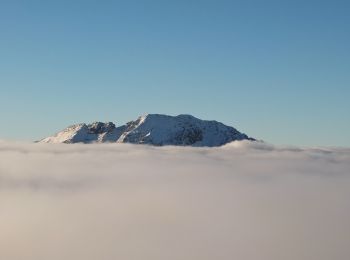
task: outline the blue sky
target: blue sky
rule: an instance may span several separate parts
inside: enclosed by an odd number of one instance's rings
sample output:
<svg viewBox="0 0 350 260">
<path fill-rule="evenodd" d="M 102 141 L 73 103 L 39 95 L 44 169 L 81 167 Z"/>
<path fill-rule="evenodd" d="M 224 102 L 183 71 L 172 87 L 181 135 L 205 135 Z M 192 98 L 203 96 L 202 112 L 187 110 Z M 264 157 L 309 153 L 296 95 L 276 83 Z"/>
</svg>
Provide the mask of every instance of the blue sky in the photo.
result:
<svg viewBox="0 0 350 260">
<path fill-rule="evenodd" d="M 234 126 L 251 136 L 278 144 L 350 146 L 350 1 L 190 1 L 87 1 L 11 1 L 0 1 L 0 116 L 1 120 L 0 139 L 35 140 L 49 135 L 73 123 L 98 121 L 113 121 L 120 125 L 144 113 L 189 114 L 205 119 L 215 119 Z"/>
</svg>

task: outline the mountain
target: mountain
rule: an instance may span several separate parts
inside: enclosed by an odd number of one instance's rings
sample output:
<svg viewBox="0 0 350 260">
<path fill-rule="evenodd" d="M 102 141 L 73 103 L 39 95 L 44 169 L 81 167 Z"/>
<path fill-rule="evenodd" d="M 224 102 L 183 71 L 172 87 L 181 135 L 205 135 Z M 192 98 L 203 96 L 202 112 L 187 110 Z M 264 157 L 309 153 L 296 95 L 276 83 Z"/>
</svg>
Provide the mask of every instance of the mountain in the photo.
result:
<svg viewBox="0 0 350 260">
<path fill-rule="evenodd" d="M 190 115 L 184 115 L 172 116 L 157 114 L 147 114 L 127 123 L 124 125 L 117 127 L 111 122 L 107 123 L 97 122 L 90 124 L 77 124 L 69 127 L 58 133 L 53 136 L 43 139 L 38 142 L 45 143 L 99 143 L 112 142 L 157 145 L 155 146 L 169 145 L 192 146 L 207 146 L 209 147 L 220 146 L 229 142 L 239 140 L 255 140 L 240 132 L 234 128 L 215 121 L 201 120 Z"/>
</svg>

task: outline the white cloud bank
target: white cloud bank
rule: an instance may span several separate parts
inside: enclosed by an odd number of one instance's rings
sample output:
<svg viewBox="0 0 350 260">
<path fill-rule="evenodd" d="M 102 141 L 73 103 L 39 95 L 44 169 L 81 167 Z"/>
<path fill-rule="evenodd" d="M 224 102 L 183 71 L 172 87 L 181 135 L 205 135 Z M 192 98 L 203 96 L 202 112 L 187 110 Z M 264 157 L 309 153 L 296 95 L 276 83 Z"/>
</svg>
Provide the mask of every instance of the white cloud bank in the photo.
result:
<svg viewBox="0 0 350 260">
<path fill-rule="evenodd" d="M 113 260 L 117 259 L 128 260 L 210 260 L 282 260 L 337 260 L 350 259 L 350 149 L 321 149 L 279 148 L 262 144 L 235 143 L 219 148 L 187 148 L 165 147 L 161 148 L 133 145 L 57 145 L 25 144 L 0 142 L 0 259 L 9 260 Z"/>
</svg>

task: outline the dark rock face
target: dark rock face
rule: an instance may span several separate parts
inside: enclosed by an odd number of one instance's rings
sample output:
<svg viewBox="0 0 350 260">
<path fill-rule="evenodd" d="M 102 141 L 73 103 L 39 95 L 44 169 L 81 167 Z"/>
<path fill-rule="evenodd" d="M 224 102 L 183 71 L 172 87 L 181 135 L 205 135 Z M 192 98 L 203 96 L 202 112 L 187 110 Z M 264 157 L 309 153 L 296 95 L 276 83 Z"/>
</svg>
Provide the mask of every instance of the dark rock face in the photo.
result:
<svg viewBox="0 0 350 260">
<path fill-rule="evenodd" d="M 182 131 L 178 132 L 175 137 L 174 139 L 174 143 L 177 145 L 192 145 L 197 142 L 202 141 L 203 137 L 203 133 L 201 129 L 197 127 L 192 127 L 194 128 L 183 128 Z"/>
<path fill-rule="evenodd" d="M 89 133 L 94 134 L 99 134 L 112 132 L 116 127 L 114 123 L 110 122 L 106 123 L 98 122 L 94 122 L 94 123 L 87 125 Z"/>
</svg>

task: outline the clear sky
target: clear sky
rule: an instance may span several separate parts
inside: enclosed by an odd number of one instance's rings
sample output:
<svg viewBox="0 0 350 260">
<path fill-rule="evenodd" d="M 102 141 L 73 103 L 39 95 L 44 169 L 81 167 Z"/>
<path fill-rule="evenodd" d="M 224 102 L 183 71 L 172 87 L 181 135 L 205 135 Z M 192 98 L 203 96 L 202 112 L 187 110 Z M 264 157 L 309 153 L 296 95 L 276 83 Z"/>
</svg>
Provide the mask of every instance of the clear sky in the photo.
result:
<svg viewBox="0 0 350 260">
<path fill-rule="evenodd" d="M 0 139 L 16 139 L 33 140 L 50 135 L 73 123 L 97 121 L 112 121 L 121 125 L 143 113 L 190 114 L 203 119 L 215 119 L 235 127 L 253 137 L 278 144 L 350 146 L 350 1 L 310 1 L 306 0 L 274 1 L 224 1 L 216 0 L 154 1 L 150 0 L 118 1 L 71 1 L 30 1 L 0 0 Z"/>
</svg>

